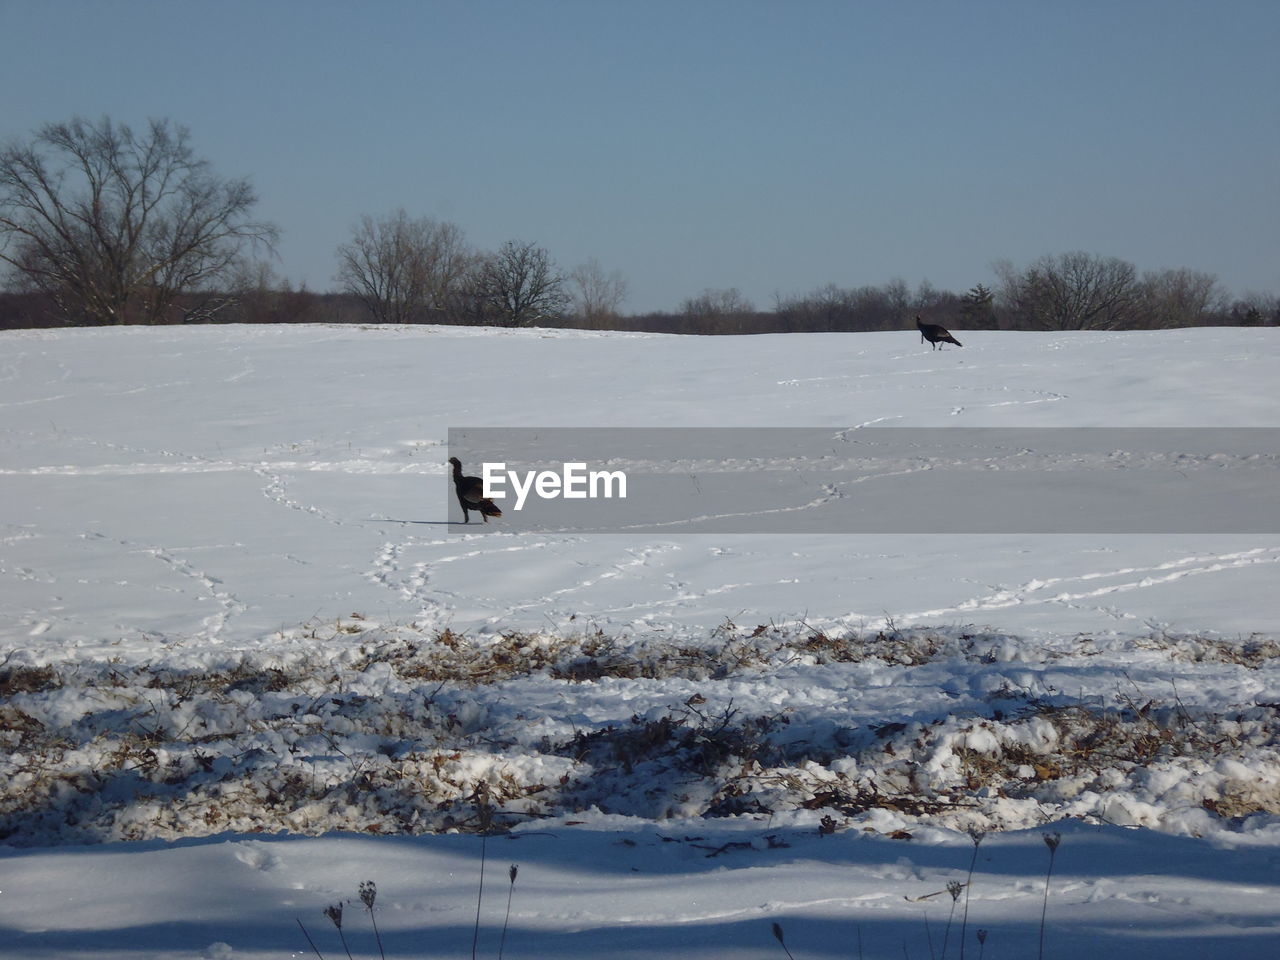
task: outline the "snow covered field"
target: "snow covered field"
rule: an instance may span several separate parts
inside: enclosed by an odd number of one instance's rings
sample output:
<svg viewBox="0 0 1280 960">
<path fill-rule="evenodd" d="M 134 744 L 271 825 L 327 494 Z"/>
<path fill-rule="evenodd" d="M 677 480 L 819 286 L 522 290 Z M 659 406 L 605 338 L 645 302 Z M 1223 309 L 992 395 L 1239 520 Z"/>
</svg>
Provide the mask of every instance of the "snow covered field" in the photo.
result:
<svg viewBox="0 0 1280 960">
<path fill-rule="evenodd" d="M 482 824 L 493 821 L 479 955 L 496 957 L 510 862 L 521 864 L 504 956 L 783 957 L 769 924 L 780 922 L 795 958 L 892 957 L 941 957 L 954 881 L 965 881 L 977 831 L 983 831 L 968 901 L 966 956 L 1028 956 L 1037 951 L 1049 830 L 1062 832 L 1049 899 L 1046 956 L 1272 957 L 1280 947 L 1280 618 L 1278 534 L 551 534 L 460 527 L 445 471 L 449 427 L 1280 427 L 1274 329 L 1052 334 L 967 332 L 962 349 L 931 352 L 914 333 L 697 338 L 542 331 L 297 326 L 38 331 L 0 333 L 0 660 L 0 957 L 269 957 L 309 952 L 294 919 L 301 917 L 326 956 L 345 955 L 321 910 L 373 879 L 388 957 L 465 957 L 471 950 Z M 353 952 L 377 956 L 359 900 L 346 907 Z M 959 956 L 961 915 L 956 913 L 947 953 Z"/>
</svg>

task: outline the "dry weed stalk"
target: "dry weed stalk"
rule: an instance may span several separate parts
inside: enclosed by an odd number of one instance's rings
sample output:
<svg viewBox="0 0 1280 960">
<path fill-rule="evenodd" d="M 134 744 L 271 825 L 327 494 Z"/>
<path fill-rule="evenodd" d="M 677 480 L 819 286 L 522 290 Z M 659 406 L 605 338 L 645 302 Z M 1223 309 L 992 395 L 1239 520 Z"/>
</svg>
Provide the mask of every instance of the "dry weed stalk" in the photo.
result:
<svg viewBox="0 0 1280 960">
<path fill-rule="evenodd" d="M 514 887 L 518 873 L 518 864 L 512 864 L 509 868 L 509 885 L 508 898 L 498 953 L 498 960 L 502 960 L 509 925 Z"/>
<path fill-rule="evenodd" d="M 353 960 L 352 956 L 343 931 L 343 907 L 342 902 L 328 906 L 323 913 L 329 918 L 338 931 L 341 942 L 349 960 Z"/>
<path fill-rule="evenodd" d="M 374 909 L 377 893 L 377 889 L 374 881 L 364 881 L 359 886 L 359 896 L 369 914 L 379 952 L 381 959 L 385 960 L 385 953 L 376 921 Z"/>
<path fill-rule="evenodd" d="M 773 935 L 782 947 L 789 960 L 795 960 L 785 942 L 782 926 L 777 922 L 772 922 L 772 929 Z"/>
<path fill-rule="evenodd" d="M 950 932 L 958 899 L 965 885 L 957 881 L 951 881 L 947 883 L 946 889 L 951 897 L 951 907 L 949 912 L 947 924 L 944 933 L 944 939 L 942 949 L 942 960 L 945 960 L 947 953 Z"/>
<path fill-rule="evenodd" d="M 1061 834 L 1056 831 L 1052 833 L 1044 833 L 1043 839 L 1049 851 L 1049 863 L 1046 875 L 1039 936 L 1039 959 L 1043 960 L 1044 952 L 1047 906 L 1051 878 L 1057 850 L 1061 841 Z"/>
<path fill-rule="evenodd" d="M 970 830 L 969 835 L 973 844 L 973 851 L 965 885 L 965 901 L 962 919 L 960 960 L 965 957 L 967 923 L 973 874 L 976 864 L 979 848 L 986 835 L 986 831 Z"/>
</svg>

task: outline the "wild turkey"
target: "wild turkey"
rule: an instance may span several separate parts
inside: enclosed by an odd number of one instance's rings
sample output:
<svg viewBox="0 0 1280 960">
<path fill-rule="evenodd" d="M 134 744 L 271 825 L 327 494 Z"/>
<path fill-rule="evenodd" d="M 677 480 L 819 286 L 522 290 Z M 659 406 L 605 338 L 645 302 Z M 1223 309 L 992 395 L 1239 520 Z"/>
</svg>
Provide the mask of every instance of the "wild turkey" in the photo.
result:
<svg viewBox="0 0 1280 960">
<path fill-rule="evenodd" d="M 922 337 L 922 343 L 926 340 L 930 342 L 934 349 L 940 349 L 939 342 L 950 342 L 959 347 L 963 345 L 955 339 L 947 329 L 940 325 L 923 323 L 917 315 L 916 322 Z"/>
<path fill-rule="evenodd" d="M 480 513 L 486 524 L 490 516 L 501 517 L 502 513 L 492 500 L 483 497 L 483 483 L 479 477 L 463 475 L 460 461 L 454 456 L 448 459 L 452 466 L 453 480 L 458 500 L 464 515 L 464 522 L 469 523 L 469 511 L 474 510 Z"/>
</svg>

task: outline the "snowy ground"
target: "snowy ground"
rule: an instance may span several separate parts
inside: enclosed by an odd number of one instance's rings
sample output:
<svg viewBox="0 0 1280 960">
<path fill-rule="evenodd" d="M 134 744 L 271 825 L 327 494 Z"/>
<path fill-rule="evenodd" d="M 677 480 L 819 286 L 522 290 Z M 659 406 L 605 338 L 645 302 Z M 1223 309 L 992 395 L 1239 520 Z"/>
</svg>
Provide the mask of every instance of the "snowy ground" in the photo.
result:
<svg viewBox="0 0 1280 960">
<path fill-rule="evenodd" d="M 1280 536 L 1273 533 L 1098 535 L 553 534 L 460 528 L 445 477 L 449 427 L 688 426 L 1280 427 L 1275 330 L 1046 334 L 968 332 L 963 350 L 930 351 L 912 334 L 692 338 L 436 328 L 369 329 L 298 326 L 0 333 L 0 837 L 0 957 L 269 957 L 308 950 L 294 919 L 301 917 L 326 956 L 345 955 L 320 910 L 375 880 L 387 956 L 466 957 L 472 940 L 482 821 L 512 832 L 491 839 L 480 955 L 496 956 L 510 862 L 521 863 L 505 954 L 513 956 L 784 956 L 768 925 L 780 921 L 795 957 L 866 955 L 941 957 L 953 880 L 965 880 L 976 831 L 985 830 L 971 890 L 965 955 L 1026 956 L 1037 949 L 1048 831 L 1060 831 L 1045 955 L 1273 956 L 1280 946 L 1280 608 L 1274 599 Z M 353 952 L 377 956 L 359 900 L 346 907 Z M 959 956 L 959 912 L 947 948 Z"/>
</svg>

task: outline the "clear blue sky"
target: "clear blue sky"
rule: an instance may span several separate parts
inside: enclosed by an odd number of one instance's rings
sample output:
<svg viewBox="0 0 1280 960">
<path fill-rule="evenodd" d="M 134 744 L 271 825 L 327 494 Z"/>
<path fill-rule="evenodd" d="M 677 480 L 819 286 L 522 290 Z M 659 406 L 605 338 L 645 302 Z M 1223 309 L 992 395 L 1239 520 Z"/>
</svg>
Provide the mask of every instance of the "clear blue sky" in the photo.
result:
<svg viewBox="0 0 1280 960">
<path fill-rule="evenodd" d="M 954 0 L 770 0 L 503 0 L 324 2 L 276 0 L 0 0 L 0 138 L 25 137 L 41 124 L 78 115 L 134 123 L 167 116 L 190 127 L 197 150 L 224 175 L 248 175 L 262 198 L 257 212 L 283 227 L 278 272 L 313 289 L 333 288 L 334 252 L 361 214 L 395 210 L 453 221 L 482 249 L 516 238 L 540 243 L 567 269 L 591 257 L 629 279 L 628 313 L 671 308 L 705 288 L 737 287 L 760 307 L 830 282 L 849 287 L 900 278 L 958 291 L 993 280 L 990 263 L 1078 249 L 1130 259 L 1142 270 L 1186 266 L 1215 273 L 1231 293 L 1280 292 L 1280 0 Z"/>
</svg>

